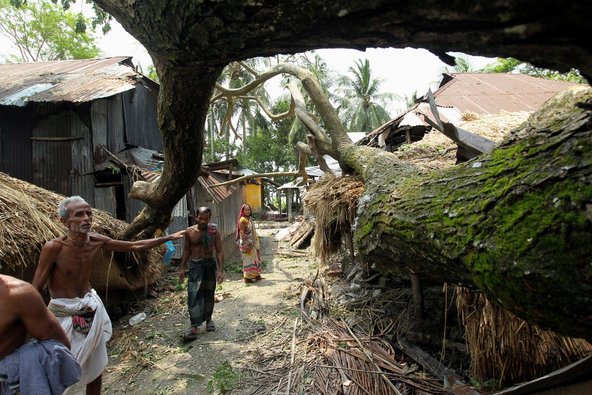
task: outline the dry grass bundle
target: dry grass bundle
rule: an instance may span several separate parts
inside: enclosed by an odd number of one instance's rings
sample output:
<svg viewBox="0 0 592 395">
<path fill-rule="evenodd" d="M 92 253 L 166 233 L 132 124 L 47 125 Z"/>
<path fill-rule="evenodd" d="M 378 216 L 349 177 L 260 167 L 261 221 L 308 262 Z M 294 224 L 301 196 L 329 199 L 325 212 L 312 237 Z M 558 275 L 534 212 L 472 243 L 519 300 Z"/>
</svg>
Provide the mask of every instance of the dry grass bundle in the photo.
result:
<svg viewBox="0 0 592 395">
<path fill-rule="evenodd" d="M 65 234 L 65 229 L 58 219 L 57 207 L 63 196 L 9 176 L 0 172 L 0 219 L 2 223 L 0 230 L 0 267 L 4 273 L 9 273 L 30 280 L 38 261 L 40 250 L 45 242 Z M 150 284 L 160 274 L 162 266 L 162 254 L 155 250 L 146 252 L 130 254 L 123 263 L 121 257 L 112 258 L 112 253 L 103 253 L 97 265 L 107 272 L 112 262 L 117 263 L 122 267 L 131 266 L 141 268 L 142 287 L 147 280 Z M 105 212 L 93 208 L 93 232 L 103 234 L 116 239 L 128 225 L 124 222 L 115 219 Z M 105 288 L 98 285 L 92 284 L 99 289 Z M 104 278 L 108 273 L 102 273 Z M 126 280 L 133 279 L 133 275 Z"/>
<path fill-rule="evenodd" d="M 472 363 L 472 376 L 481 382 L 494 381 L 501 386 L 534 379 L 592 354 L 592 345 L 585 340 L 564 337 L 529 324 L 498 306 L 490 303 L 482 293 L 471 291 L 465 288 L 457 288 L 457 307 L 465 327 L 466 337 Z"/>
<path fill-rule="evenodd" d="M 456 144 L 446 136 L 437 131 L 433 131 L 426 134 L 422 140 L 409 144 L 403 144 L 394 154 L 402 160 L 412 163 L 423 169 L 430 170 L 444 168 L 454 166 L 456 162 Z M 461 128 L 496 142 L 500 142 L 521 124 L 526 121 L 530 113 L 526 112 L 519 112 L 511 113 L 503 112 L 499 114 L 484 116 L 475 116 L 467 113 L 463 114 L 463 123 L 459 125 Z"/>
<path fill-rule="evenodd" d="M 511 131 L 516 129 L 527 120 L 531 113 L 522 111 L 524 112 L 502 112 L 498 114 L 483 116 L 464 122 L 459 125 L 461 128 L 496 142 L 501 142 Z"/>
<path fill-rule="evenodd" d="M 365 186 L 359 177 L 349 176 L 338 177 L 330 176 L 324 176 L 317 183 L 313 184 L 303 197 L 304 203 L 308 210 L 315 218 L 316 229 L 312 244 L 313 244 L 316 256 L 320 257 L 322 261 L 336 252 L 341 244 L 341 236 L 349 232 L 355 219 L 358 200 Z"/>
<path fill-rule="evenodd" d="M 464 121 L 473 121 L 478 119 L 482 116 L 472 111 L 468 111 L 461 114 L 461 120 Z"/>
</svg>

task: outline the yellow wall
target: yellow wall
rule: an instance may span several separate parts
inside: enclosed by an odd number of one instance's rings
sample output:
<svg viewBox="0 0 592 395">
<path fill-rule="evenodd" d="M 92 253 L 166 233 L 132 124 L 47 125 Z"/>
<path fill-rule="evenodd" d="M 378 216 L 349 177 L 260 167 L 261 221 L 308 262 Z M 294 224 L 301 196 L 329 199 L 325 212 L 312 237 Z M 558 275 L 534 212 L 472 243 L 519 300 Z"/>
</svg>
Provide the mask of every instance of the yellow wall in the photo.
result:
<svg viewBox="0 0 592 395">
<path fill-rule="evenodd" d="M 243 192 L 243 201 L 251 206 L 253 212 L 260 212 L 262 209 L 262 204 L 261 197 L 262 193 L 261 188 L 263 187 L 259 184 L 249 184 L 244 185 Z"/>
</svg>

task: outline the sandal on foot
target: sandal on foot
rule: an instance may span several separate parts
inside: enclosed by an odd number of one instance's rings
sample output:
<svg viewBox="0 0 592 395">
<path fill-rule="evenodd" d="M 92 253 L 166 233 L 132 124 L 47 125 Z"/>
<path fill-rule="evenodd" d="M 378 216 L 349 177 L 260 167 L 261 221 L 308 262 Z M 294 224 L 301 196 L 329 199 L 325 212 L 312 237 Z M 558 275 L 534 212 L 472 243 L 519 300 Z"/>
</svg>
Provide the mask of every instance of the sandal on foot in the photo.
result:
<svg viewBox="0 0 592 395">
<path fill-rule="evenodd" d="M 244 283 L 247 284 L 255 282 L 255 279 L 244 278 Z"/>
<path fill-rule="evenodd" d="M 212 332 L 216 330 L 216 327 L 213 321 L 210 321 L 210 322 L 206 324 L 206 331 L 208 332 Z"/>
<path fill-rule="evenodd" d="M 181 337 L 184 342 L 190 342 L 197 339 L 198 335 L 197 333 L 192 330 L 192 328 L 188 328 L 183 333 Z"/>
</svg>

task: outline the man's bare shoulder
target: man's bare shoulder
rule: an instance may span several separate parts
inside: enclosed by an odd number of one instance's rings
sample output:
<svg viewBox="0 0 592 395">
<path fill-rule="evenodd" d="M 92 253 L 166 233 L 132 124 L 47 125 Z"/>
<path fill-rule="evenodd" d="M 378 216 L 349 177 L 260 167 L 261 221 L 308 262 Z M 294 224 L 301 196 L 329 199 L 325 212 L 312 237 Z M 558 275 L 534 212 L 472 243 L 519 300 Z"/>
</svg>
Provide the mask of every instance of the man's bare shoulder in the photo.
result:
<svg viewBox="0 0 592 395">
<path fill-rule="evenodd" d="M 62 246 L 65 245 L 65 240 L 66 236 L 62 236 L 48 241 L 44 244 L 43 249 L 44 250 L 56 253 L 60 251 Z"/>
<path fill-rule="evenodd" d="M 34 287 L 30 284 L 24 281 L 14 277 L 5 275 L 0 275 L 0 294 L 2 294 L 5 301 L 7 297 L 8 298 L 13 299 L 22 297 L 36 291 Z"/>
<path fill-rule="evenodd" d="M 198 233 L 200 232 L 197 225 L 193 225 L 193 226 L 188 227 L 185 234 L 188 235 L 190 233 Z"/>
</svg>

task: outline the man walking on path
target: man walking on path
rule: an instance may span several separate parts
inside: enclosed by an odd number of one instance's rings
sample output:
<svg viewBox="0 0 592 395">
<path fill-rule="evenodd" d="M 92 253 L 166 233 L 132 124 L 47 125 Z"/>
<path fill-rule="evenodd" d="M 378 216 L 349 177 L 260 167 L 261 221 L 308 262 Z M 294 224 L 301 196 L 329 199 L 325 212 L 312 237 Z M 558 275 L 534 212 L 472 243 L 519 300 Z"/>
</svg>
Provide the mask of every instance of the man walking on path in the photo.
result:
<svg viewBox="0 0 592 395">
<path fill-rule="evenodd" d="M 62 394 L 65 389 L 78 381 L 81 372 L 79 363 L 69 350 L 70 344 L 66 334 L 55 317 L 47 308 L 40 294 L 31 284 L 10 276 L 0 274 L 0 394 Z M 30 337 L 37 341 L 28 341 Z"/>
<path fill-rule="evenodd" d="M 191 341 L 196 339 L 201 325 L 206 321 L 206 331 L 215 331 L 215 325 L 212 319 L 216 282 L 221 283 L 224 279 L 224 257 L 220 235 L 215 224 L 209 222 L 211 218 L 211 209 L 207 207 L 200 207 L 195 218 L 196 225 L 189 227 L 185 233 L 183 254 L 179 268 L 179 282 L 183 283 L 189 260 L 188 275 L 188 307 L 191 325 L 182 335 L 184 341 Z M 214 260 L 214 249 L 216 254 L 216 259 Z"/>
<path fill-rule="evenodd" d="M 42 248 L 37 269 L 32 284 L 41 292 L 47 282 L 51 299 L 49 306 L 50 311 L 54 313 L 67 334 L 72 346 L 72 351 L 82 367 L 81 383 L 86 385 L 86 393 L 90 395 L 101 394 L 102 373 L 107 364 L 106 343 L 112 335 L 111 322 L 100 298 L 90 285 L 89 281 L 92 268 L 101 249 L 123 252 L 131 252 L 149 249 L 170 240 L 181 238 L 185 231 L 181 231 L 168 236 L 131 242 L 112 239 L 106 236 L 90 232 L 93 216 L 91 206 L 79 196 L 72 196 L 61 201 L 58 208 L 60 219 L 67 229 L 67 235 L 48 241 Z"/>
</svg>

